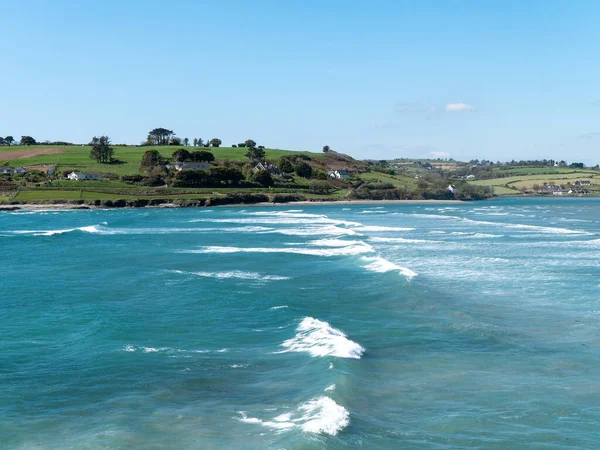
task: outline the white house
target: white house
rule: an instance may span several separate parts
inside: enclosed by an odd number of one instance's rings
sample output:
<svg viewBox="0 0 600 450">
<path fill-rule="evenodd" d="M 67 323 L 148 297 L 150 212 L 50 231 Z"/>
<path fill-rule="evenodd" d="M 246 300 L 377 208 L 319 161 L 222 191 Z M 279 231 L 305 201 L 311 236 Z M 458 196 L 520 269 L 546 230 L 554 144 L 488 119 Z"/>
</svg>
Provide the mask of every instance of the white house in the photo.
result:
<svg viewBox="0 0 600 450">
<path fill-rule="evenodd" d="M 329 171 L 328 174 L 331 178 L 340 179 L 348 179 L 350 176 L 349 172 L 345 170 L 335 170 L 333 171 Z"/>
<path fill-rule="evenodd" d="M 7 174 L 11 175 L 14 173 L 14 169 L 8 166 L 0 166 L 0 174 Z"/>
<path fill-rule="evenodd" d="M 14 173 L 16 174 L 19 174 L 26 173 L 26 169 L 22 167 L 18 167 L 14 169 Z"/>
<path fill-rule="evenodd" d="M 455 189 L 455 187 L 451 185 L 448 185 L 447 189 L 450 193 L 454 193 Z"/>
<path fill-rule="evenodd" d="M 205 162 L 177 162 L 177 163 L 165 165 L 167 169 L 173 169 L 178 171 L 187 170 L 207 170 L 213 167 L 213 165 L 209 163 Z"/>
<path fill-rule="evenodd" d="M 267 163 L 263 163 L 259 162 L 253 169 L 253 172 L 257 172 L 263 170 L 267 170 L 270 174 L 275 175 L 280 175 L 281 173 L 279 169 L 275 165 Z"/>
<path fill-rule="evenodd" d="M 469 176 L 468 174 L 465 178 L 465 179 L 470 180 L 475 179 L 476 177 L 475 175 L 471 174 Z"/>
<path fill-rule="evenodd" d="M 96 173 L 71 172 L 71 173 L 67 175 L 67 178 L 71 180 L 81 181 L 82 180 L 100 180 L 101 178 L 100 174 Z"/>
</svg>

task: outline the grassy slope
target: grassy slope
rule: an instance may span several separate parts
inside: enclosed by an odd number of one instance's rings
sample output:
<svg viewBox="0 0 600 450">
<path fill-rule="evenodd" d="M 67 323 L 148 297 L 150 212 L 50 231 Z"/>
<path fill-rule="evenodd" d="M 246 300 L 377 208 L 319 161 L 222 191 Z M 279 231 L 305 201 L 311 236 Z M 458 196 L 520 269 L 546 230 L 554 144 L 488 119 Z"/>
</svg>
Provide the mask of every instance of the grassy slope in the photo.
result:
<svg viewBox="0 0 600 450">
<path fill-rule="evenodd" d="M 184 147 L 174 146 L 159 146 L 137 147 L 133 146 L 123 147 L 117 146 L 113 147 L 115 152 L 114 158 L 122 163 L 116 164 L 99 164 L 89 158 L 90 146 L 50 146 L 46 148 L 57 148 L 64 149 L 64 153 L 48 155 L 40 155 L 30 158 L 13 159 L 7 162 L 13 167 L 40 164 L 57 164 L 57 171 L 76 170 L 87 172 L 114 173 L 121 175 L 135 174 L 139 173 L 139 167 L 142 156 L 145 151 L 155 149 L 159 151 L 163 157 L 169 158 L 174 151 Z M 187 147 L 188 150 L 209 150 L 214 154 L 216 159 L 225 159 L 245 161 L 246 148 L 235 148 L 227 147 L 215 148 Z M 296 154 L 304 154 L 316 159 L 322 159 L 323 155 L 319 153 L 303 152 L 295 152 L 278 149 L 265 149 L 267 159 L 276 160 L 285 155 Z M 3 151 L 31 150 L 46 147 L 40 146 L 12 146 L 10 147 L 0 147 L 0 161 L 4 161 L 1 156 Z"/>
<path fill-rule="evenodd" d="M 415 188 L 417 180 L 413 177 L 402 175 L 390 175 L 377 172 L 368 172 L 360 175 L 361 178 L 368 182 L 373 183 L 390 183 L 397 187 L 401 187 L 406 186 L 410 189 Z"/>
<path fill-rule="evenodd" d="M 543 174 L 523 175 L 483 180 L 470 181 L 471 184 L 485 186 L 503 186 L 507 184 L 511 185 L 516 183 L 529 182 L 532 184 L 540 184 L 554 182 L 558 184 L 561 184 L 570 180 L 581 179 L 589 179 L 595 176 L 600 178 L 600 172 L 587 170 L 583 172 L 573 172 L 572 169 L 570 173 L 565 172 L 553 174 Z"/>
</svg>

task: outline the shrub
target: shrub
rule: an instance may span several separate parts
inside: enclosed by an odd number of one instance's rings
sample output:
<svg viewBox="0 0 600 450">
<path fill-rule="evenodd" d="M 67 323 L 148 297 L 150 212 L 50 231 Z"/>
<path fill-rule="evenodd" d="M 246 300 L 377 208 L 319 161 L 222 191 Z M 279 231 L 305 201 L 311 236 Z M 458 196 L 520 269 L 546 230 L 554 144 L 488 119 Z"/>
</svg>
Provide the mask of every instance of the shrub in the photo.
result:
<svg viewBox="0 0 600 450">
<path fill-rule="evenodd" d="M 310 165 L 303 161 L 301 161 L 296 165 L 295 170 L 296 174 L 302 177 L 306 178 L 310 178 L 312 175 L 312 168 Z"/>
<path fill-rule="evenodd" d="M 268 170 L 259 170 L 253 175 L 252 180 L 262 186 L 265 187 L 273 186 L 274 185 L 274 181 L 271 175 Z"/>
<path fill-rule="evenodd" d="M 311 180 L 309 184 L 309 192 L 317 194 L 328 194 L 334 191 L 336 189 L 326 181 L 316 180 Z"/>
</svg>

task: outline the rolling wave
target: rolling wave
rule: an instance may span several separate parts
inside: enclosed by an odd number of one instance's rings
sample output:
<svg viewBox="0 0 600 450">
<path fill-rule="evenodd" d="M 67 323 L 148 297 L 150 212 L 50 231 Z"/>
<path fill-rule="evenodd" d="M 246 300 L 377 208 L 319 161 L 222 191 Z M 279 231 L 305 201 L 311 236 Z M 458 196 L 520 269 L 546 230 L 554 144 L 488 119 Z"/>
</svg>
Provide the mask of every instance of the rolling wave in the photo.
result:
<svg viewBox="0 0 600 450">
<path fill-rule="evenodd" d="M 297 333 L 294 337 L 283 342 L 281 346 L 286 348 L 278 353 L 297 352 L 308 352 L 312 357 L 332 356 L 344 358 L 360 359 L 365 349 L 357 343 L 347 338 L 343 332 L 330 326 L 329 323 L 310 317 L 305 317 L 296 329 Z"/>
<path fill-rule="evenodd" d="M 391 272 L 396 271 L 400 273 L 410 279 L 418 275 L 417 273 L 408 268 L 403 267 L 397 265 L 382 257 L 377 256 L 371 257 L 363 256 L 361 259 L 369 264 L 364 266 L 365 268 L 374 272 L 383 273 Z"/>
</svg>

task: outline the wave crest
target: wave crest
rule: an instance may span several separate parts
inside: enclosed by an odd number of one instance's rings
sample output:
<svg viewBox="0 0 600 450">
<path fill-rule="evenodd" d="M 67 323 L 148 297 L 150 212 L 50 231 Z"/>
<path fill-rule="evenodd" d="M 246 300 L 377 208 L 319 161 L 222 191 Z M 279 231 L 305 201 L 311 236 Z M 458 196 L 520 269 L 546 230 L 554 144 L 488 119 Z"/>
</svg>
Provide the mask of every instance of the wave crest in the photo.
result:
<svg viewBox="0 0 600 450">
<path fill-rule="evenodd" d="M 283 342 L 281 346 L 286 349 L 279 353 L 296 352 L 309 352 L 313 357 L 332 356 L 344 358 L 360 359 L 365 349 L 357 343 L 347 338 L 343 332 L 330 326 L 329 323 L 310 317 L 305 317 L 296 329 L 297 333 L 294 337 Z"/>
<path fill-rule="evenodd" d="M 258 418 L 248 417 L 245 411 L 239 411 L 241 421 L 247 423 L 257 424 L 282 432 L 298 428 L 305 432 L 312 433 L 323 433 L 331 435 L 335 435 L 349 424 L 350 420 L 348 410 L 327 396 L 322 396 L 311 400 L 302 404 L 293 412 L 282 414 L 268 421 L 264 421 Z"/>
</svg>

